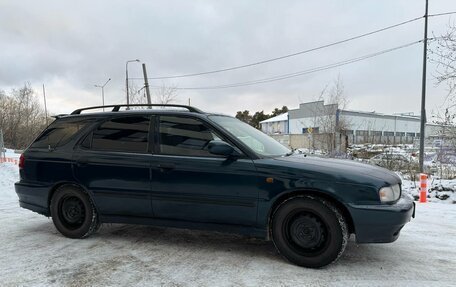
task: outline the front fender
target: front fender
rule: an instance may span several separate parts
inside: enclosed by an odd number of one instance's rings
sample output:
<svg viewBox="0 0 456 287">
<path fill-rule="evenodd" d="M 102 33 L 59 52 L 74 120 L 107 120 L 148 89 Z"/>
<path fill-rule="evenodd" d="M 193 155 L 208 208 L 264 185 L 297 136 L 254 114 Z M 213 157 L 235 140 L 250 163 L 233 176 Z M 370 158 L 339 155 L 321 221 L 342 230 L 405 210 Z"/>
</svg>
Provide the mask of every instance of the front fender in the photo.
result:
<svg viewBox="0 0 456 287">
<path fill-rule="evenodd" d="M 258 209 L 258 226 L 261 227 L 267 226 L 273 211 L 283 200 L 295 195 L 303 195 L 307 194 L 317 196 L 319 195 L 331 199 L 347 208 L 351 204 L 378 204 L 379 200 L 377 190 L 370 186 L 349 183 L 327 182 L 323 180 L 309 179 L 297 179 L 295 180 L 289 179 L 287 180 L 274 180 L 274 183 L 262 189 L 259 196 Z"/>
</svg>

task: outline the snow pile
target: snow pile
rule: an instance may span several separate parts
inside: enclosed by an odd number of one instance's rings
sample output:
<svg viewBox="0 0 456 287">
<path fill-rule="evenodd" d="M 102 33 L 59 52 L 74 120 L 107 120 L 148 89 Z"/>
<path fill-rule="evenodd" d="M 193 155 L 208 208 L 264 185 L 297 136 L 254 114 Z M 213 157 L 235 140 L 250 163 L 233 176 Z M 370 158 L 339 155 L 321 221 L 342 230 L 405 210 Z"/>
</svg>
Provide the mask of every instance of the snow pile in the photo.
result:
<svg viewBox="0 0 456 287">
<path fill-rule="evenodd" d="M 19 171 L 17 165 L 10 163 L 0 163 L 0 201 L 5 201 L 5 200 L 9 201 L 13 200 L 17 201 L 17 196 L 14 190 L 14 183 L 19 180 Z"/>
<path fill-rule="evenodd" d="M 326 152 L 323 151 L 318 149 L 300 148 L 297 149 L 293 151 L 298 154 L 302 154 L 318 156 L 322 156 L 326 155 Z"/>
<path fill-rule="evenodd" d="M 435 178 L 431 178 L 428 182 L 428 201 L 433 202 L 438 202 L 452 204 L 456 204 L 456 179 L 451 180 L 447 180 Z M 402 179 L 402 190 L 407 193 L 413 196 L 415 200 L 419 200 L 419 182 L 415 182 L 408 180 Z"/>
<path fill-rule="evenodd" d="M 20 157 L 21 151 L 15 152 L 15 150 L 6 148 L 5 151 L 5 157 L 12 158 L 16 158 L 18 159 Z"/>
</svg>

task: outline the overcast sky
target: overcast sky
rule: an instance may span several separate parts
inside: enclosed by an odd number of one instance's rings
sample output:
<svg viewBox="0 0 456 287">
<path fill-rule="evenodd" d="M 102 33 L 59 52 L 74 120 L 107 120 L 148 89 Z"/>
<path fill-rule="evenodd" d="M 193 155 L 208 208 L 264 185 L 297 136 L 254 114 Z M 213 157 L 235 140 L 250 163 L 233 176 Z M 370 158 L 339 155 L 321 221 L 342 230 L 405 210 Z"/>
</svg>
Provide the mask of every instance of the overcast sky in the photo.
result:
<svg viewBox="0 0 456 287">
<path fill-rule="evenodd" d="M 125 102 L 125 61 L 137 58 L 146 63 L 150 77 L 184 74 L 224 68 L 251 63 L 323 45 L 424 15 L 424 0 L 264 1 L 16 1 L 0 0 L 0 89 L 7 90 L 30 82 L 41 98 L 41 84 L 46 84 L 49 109 L 54 113 L 67 113 L 79 107 L 101 104 L 101 92 L 93 84 L 102 84 L 109 78 L 113 79 L 105 88 L 106 104 Z M 322 89 L 341 75 L 345 88 L 345 94 L 349 101 L 349 109 L 388 113 L 405 112 L 418 112 L 420 108 L 422 59 L 422 43 L 360 62 L 328 70 L 265 84 L 214 90 L 179 90 L 178 102 L 187 103 L 190 97 L 192 104 L 204 110 L 233 114 L 238 110 L 263 111 L 269 112 L 275 107 L 286 105 L 291 108 L 297 108 L 300 102 L 315 100 Z M 174 85 L 178 87 L 196 87 L 228 84 L 265 78 L 305 70 L 338 62 L 413 42 L 423 37 L 423 21 L 419 20 L 397 28 L 343 44 L 310 53 L 244 69 L 196 77 L 151 81 L 151 85 Z M 433 75 L 435 68 L 431 63 L 428 75 L 428 113 L 441 107 L 447 92 L 444 85 L 436 87 Z M 430 0 L 430 14 L 456 11 L 456 0 Z M 430 17 L 429 33 L 442 34 L 450 20 L 456 20 L 454 16 Z M 141 64 L 131 63 L 129 67 L 130 78 L 142 77 Z M 144 83 L 139 80 L 131 80 L 140 86 Z"/>
</svg>

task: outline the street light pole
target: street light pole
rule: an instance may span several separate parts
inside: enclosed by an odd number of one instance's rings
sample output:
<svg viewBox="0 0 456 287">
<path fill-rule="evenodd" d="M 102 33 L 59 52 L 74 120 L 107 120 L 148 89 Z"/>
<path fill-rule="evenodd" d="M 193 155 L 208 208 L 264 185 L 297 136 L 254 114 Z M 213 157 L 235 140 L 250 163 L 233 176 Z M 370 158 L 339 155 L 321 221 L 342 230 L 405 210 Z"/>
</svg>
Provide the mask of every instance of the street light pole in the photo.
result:
<svg viewBox="0 0 456 287">
<path fill-rule="evenodd" d="M 129 105 L 129 88 L 128 71 L 128 63 L 133 62 L 140 62 L 139 58 L 134 60 L 128 60 L 126 63 L 126 91 L 127 101 L 127 105 Z M 127 108 L 128 110 L 128 107 Z"/>
<path fill-rule="evenodd" d="M 111 79 L 110 77 L 103 85 L 93 85 L 96 87 L 101 88 L 102 94 L 102 106 L 106 105 L 105 104 L 104 97 L 104 88 L 108 83 Z M 103 106 L 103 111 L 105 111 L 104 107 Z"/>
</svg>

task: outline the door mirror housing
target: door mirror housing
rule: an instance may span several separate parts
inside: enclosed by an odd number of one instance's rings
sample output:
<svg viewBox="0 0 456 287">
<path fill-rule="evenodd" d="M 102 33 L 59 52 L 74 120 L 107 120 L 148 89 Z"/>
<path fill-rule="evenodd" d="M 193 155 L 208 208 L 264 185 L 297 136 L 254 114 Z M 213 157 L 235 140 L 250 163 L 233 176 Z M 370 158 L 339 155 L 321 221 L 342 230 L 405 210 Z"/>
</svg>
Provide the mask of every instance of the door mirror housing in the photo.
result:
<svg viewBox="0 0 456 287">
<path fill-rule="evenodd" d="M 227 157 L 234 156 L 238 156 L 239 154 L 231 145 L 223 141 L 217 140 L 213 140 L 209 142 L 208 147 L 209 152 L 216 155 L 219 155 Z"/>
</svg>

